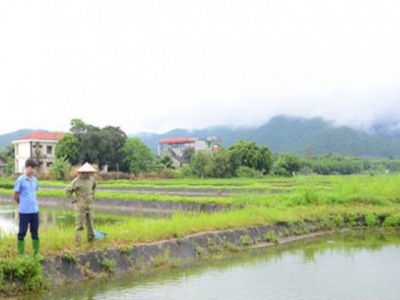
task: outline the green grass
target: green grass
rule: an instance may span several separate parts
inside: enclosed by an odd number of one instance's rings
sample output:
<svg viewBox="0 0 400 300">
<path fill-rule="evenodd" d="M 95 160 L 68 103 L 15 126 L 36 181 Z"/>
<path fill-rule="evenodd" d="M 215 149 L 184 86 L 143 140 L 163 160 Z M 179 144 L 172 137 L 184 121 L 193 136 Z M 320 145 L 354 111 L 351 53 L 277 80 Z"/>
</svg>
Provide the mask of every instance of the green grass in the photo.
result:
<svg viewBox="0 0 400 300">
<path fill-rule="evenodd" d="M 369 227 L 400 228 L 400 175 L 382 175 L 378 176 L 300 176 L 293 178 L 231 179 L 223 180 L 209 179 L 162 180 L 101 182 L 99 186 L 112 187 L 195 188 L 239 189 L 244 192 L 227 197 L 191 197 L 150 194 L 138 194 L 103 191 L 98 191 L 95 197 L 108 199 L 154 201 L 190 202 L 231 204 L 233 209 L 214 213 L 188 213 L 178 212 L 167 218 L 137 218 L 129 216 L 95 215 L 95 229 L 107 233 L 107 239 L 95 241 L 94 249 L 85 241 L 85 231 L 82 237 L 83 243 L 78 247 L 74 245 L 74 228 L 73 224 L 49 227 L 42 226 L 40 230 L 41 247 L 40 251 L 45 257 L 59 255 L 72 261 L 77 254 L 98 249 L 116 248 L 126 251 L 138 244 L 183 237 L 193 234 L 221 230 L 280 223 L 287 223 L 287 234 L 297 235 L 307 232 L 306 221 L 310 221 L 317 225 L 320 230 L 333 230 L 345 227 L 365 226 Z M 18 258 L 16 246 L 16 234 L 6 235 L 2 234 L 0 246 L 0 279 L 2 283 L 0 290 L 9 294 L 34 290 L 42 290 L 45 286 L 41 273 L 41 265 L 36 261 L 31 259 L 28 263 Z M 0 186 L 7 186 L 0 189 L 1 194 L 11 195 L 13 180 L 0 178 Z M 40 190 L 37 197 L 50 196 L 64 198 L 64 191 L 60 190 Z M 112 273 L 115 266 L 114 260 L 103 257 L 102 263 L 105 270 Z M 64 187 L 67 182 L 41 181 L 42 186 Z M 279 242 L 280 236 L 271 232 L 264 237 L 264 241 Z M 26 254 L 32 254 L 32 248 L 29 233 L 26 239 Z M 260 193 L 260 191 L 274 190 L 278 187 L 287 193 Z M 241 241 L 243 245 L 251 245 L 251 238 L 242 235 Z M 7 277 L 17 278 L 17 285 L 2 280 Z M 157 263 L 162 264 L 165 258 L 160 256 Z M 29 280 L 18 280 L 21 278 L 29 277 Z M 110 221 L 101 222 L 105 218 Z"/>
<path fill-rule="evenodd" d="M 321 223 L 323 228 L 336 228 L 344 225 L 345 220 L 350 224 L 358 225 L 356 221 L 358 216 L 367 216 L 368 226 L 375 226 L 378 222 L 377 216 L 387 216 L 386 226 L 396 227 L 400 222 L 400 176 L 389 176 L 354 176 L 304 177 L 275 180 L 275 182 L 292 183 L 297 186 L 291 193 L 283 194 L 260 194 L 255 191 L 224 198 L 210 197 L 188 197 L 161 195 L 137 195 L 122 193 L 98 192 L 97 197 L 102 198 L 130 200 L 134 198 L 138 200 L 215 202 L 234 205 L 234 209 L 211 214 L 205 213 L 196 214 L 188 213 L 176 213 L 170 218 L 146 219 L 139 219 L 128 217 L 123 217 L 123 222 L 116 224 L 101 224 L 96 229 L 107 233 L 108 239 L 95 242 L 97 248 L 122 247 L 134 244 L 186 236 L 190 234 L 217 230 L 237 228 L 281 222 L 300 222 L 307 220 Z M 87 244 L 77 248 L 72 243 L 74 235 L 73 226 L 60 228 L 45 228 L 41 229 L 42 251 L 46 256 L 70 250 L 72 253 L 86 251 Z M 15 237 L 4 237 L 0 246 L 0 255 L 4 257 L 16 257 Z M 63 191 L 41 191 L 39 195 L 63 196 Z M 10 193 L 10 190 L 0 190 L 1 193 Z"/>
</svg>

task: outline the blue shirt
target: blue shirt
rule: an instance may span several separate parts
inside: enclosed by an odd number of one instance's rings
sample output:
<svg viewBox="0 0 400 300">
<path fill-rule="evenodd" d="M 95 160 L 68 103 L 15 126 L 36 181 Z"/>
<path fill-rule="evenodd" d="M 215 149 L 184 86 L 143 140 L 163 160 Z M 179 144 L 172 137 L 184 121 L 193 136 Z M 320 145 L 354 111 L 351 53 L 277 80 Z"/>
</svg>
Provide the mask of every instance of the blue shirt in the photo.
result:
<svg viewBox="0 0 400 300">
<path fill-rule="evenodd" d="M 35 177 L 29 178 L 23 173 L 16 181 L 14 187 L 14 191 L 19 193 L 19 213 L 37 213 L 39 210 L 37 201 L 36 192 L 38 189 L 38 181 Z"/>
</svg>

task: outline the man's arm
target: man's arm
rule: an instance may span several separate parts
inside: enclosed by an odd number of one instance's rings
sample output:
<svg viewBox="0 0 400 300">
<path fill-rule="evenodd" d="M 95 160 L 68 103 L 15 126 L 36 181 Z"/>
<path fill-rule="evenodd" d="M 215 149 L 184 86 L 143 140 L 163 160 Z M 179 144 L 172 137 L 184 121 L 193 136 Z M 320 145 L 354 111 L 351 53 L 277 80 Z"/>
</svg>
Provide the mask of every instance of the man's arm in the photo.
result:
<svg viewBox="0 0 400 300">
<path fill-rule="evenodd" d="M 71 203 L 73 203 L 77 202 L 77 200 L 74 195 L 76 191 L 75 184 L 76 180 L 75 179 L 64 189 L 67 198 L 71 199 Z"/>
<path fill-rule="evenodd" d="M 95 200 L 95 190 L 97 185 L 96 181 L 94 181 L 92 191 L 93 200 Z"/>
<path fill-rule="evenodd" d="M 14 191 L 13 195 L 13 199 L 16 204 L 19 204 L 19 193 L 15 191 Z"/>
<path fill-rule="evenodd" d="M 14 187 L 13 199 L 16 204 L 19 204 L 20 203 L 19 194 L 21 190 L 21 181 L 19 177 L 15 182 Z"/>
</svg>

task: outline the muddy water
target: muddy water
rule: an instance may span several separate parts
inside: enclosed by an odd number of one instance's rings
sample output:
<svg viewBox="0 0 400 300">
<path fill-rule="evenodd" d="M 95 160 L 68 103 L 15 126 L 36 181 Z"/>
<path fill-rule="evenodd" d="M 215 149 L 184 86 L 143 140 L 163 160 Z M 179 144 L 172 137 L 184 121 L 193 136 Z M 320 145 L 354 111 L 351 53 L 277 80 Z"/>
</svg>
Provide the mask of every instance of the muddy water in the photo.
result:
<svg viewBox="0 0 400 300">
<path fill-rule="evenodd" d="M 357 232 L 344 233 L 306 240 L 288 245 L 281 245 L 266 249 L 251 250 L 231 255 L 218 256 L 208 260 L 170 269 L 159 269 L 151 272 L 133 273 L 112 279 L 92 281 L 88 284 L 77 284 L 40 295 L 30 296 L 30 300 L 43 299 L 201 299 L 220 299 L 224 300 L 249 299 L 257 300 L 273 299 L 277 300 L 284 299 L 329 299 L 399 299 L 400 289 L 398 282 L 400 275 L 400 232 Z"/>
</svg>

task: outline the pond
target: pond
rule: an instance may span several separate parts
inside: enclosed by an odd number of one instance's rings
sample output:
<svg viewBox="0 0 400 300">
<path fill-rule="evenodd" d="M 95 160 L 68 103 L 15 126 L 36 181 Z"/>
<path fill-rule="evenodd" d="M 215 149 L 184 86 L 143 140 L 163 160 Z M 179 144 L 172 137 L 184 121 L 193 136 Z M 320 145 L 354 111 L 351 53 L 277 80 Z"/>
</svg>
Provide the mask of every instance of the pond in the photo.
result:
<svg viewBox="0 0 400 300">
<path fill-rule="evenodd" d="M 70 226 L 75 226 L 75 215 L 73 210 L 65 210 L 46 208 L 40 208 L 40 228 L 52 227 L 57 226 L 63 227 Z M 152 219 L 170 216 L 171 214 L 168 215 L 159 213 L 160 214 L 143 214 L 142 212 L 128 211 L 117 211 L 109 210 L 107 215 L 103 211 L 95 210 L 95 225 L 110 224 L 117 224 L 123 222 L 126 216 L 131 216 L 137 218 Z M 0 205 L 0 231 L 1 235 L 13 234 L 18 232 L 18 215 L 16 205 Z M 118 216 L 122 215 L 122 217 Z"/>
<path fill-rule="evenodd" d="M 96 280 L 86 284 L 81 283 L 38 295 L 29 296 L 29 300 L 44 299 L 172 299 L 220 299 L 225 300 L 246 299 L 259 300 L 272 299 L 276 300 L 285 299 L 329 299 L 398 299 L 400 294 L 400 285 L 398 281 L 400 277 L 400 232 L 367 231 L 353 231 L 295 242 L 268 248 L 250 250 L 234 254 L 222 255 L 179 267 L 142 272 L 135 272 L 109 279 Z"/>
</svg>

